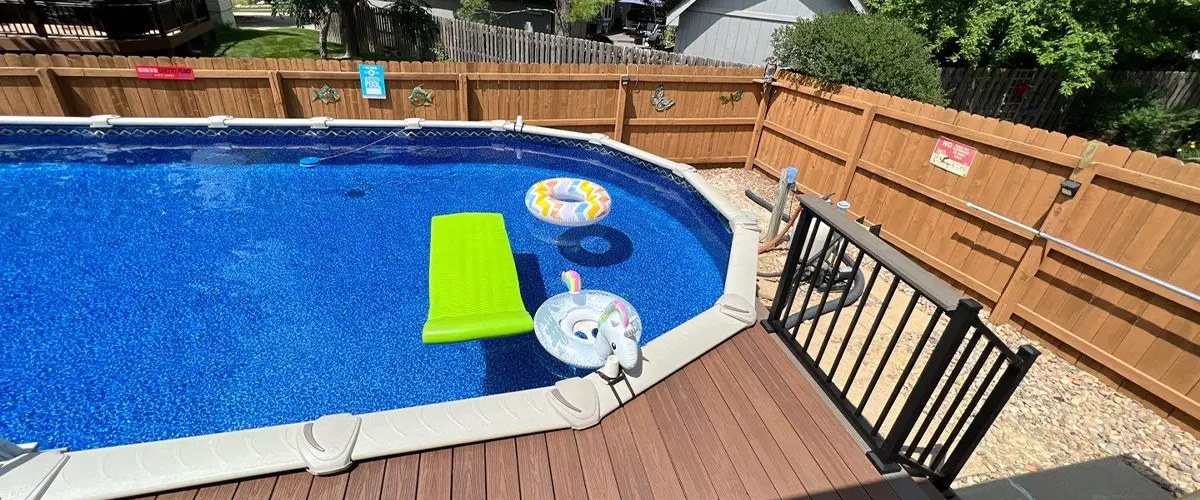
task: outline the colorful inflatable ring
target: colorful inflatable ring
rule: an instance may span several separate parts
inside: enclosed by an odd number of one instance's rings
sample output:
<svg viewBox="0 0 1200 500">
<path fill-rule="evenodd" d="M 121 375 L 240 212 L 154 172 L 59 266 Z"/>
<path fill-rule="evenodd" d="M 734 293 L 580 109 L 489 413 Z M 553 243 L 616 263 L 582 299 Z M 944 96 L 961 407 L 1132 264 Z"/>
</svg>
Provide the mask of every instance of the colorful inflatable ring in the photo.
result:
<svg viewBox="0 0 1200 500">
<path fill-rule="evenodd" d="M 533 185 L 527 192 L 525 198 L 526 205 L 531 214 L 543 221 L 562 226 L 584 226 L 596 223 L 607 216 L 611 208 L 611 198 L 605 188 L 587 180 L 572 178 L 554 178 L 541 181 Z"/>
</svg>

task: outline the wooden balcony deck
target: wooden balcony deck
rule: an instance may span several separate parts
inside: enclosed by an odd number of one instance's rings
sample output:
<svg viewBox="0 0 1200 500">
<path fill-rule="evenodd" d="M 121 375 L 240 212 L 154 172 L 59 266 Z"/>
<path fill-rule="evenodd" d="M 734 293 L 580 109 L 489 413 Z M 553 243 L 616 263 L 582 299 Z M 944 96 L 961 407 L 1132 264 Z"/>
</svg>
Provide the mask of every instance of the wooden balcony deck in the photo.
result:
<svg viewBox="0 0 1200 500">
<path fill-rule="evenodd" d="M 807 498 L 827 500 L 895 500 L 943 498 L 937 491 L 902 474 L 883 477 L 865 458 L 865 449 L 777 340 L 758 326 L 740 333 L 605 418 L 600 425 L 583 431 L 563 430 L 364 461 L 345 473 L 321 477 L 300 471 L 159 494 L 156 500 L 330 500 L 522 498 L 528 499 L 759 498 Z"/>
</svg>

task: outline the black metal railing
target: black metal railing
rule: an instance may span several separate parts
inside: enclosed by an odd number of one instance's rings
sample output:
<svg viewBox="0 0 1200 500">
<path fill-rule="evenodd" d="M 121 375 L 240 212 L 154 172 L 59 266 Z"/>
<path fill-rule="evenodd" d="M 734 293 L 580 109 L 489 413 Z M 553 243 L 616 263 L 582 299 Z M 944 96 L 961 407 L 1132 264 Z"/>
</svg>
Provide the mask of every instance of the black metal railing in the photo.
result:
<svg viewBox="0 0 1200 500">
<path fill-rule="evenodd" d="M 866 229 L 821 198 L 807 194 L 799 200 L 803 205 L 774 300 L 763 326 L 778 335 L 850 421 L 870 447 L 869 457 L 881 471 L 888 472 L 904 467 L 916 475 L 927 477 L 940 489 L 946 492 L 1040 352 L 1027 344 L 1014 351 L 979 319 L 980 304 L 964 297 L 879 238 L 879 227 Z"/>
<path fill-rule="evenodd" d="M 31 36 L 65 38 L 106 38 L 116 40 L 130 40 L 166 37 L 209 20 L 209 14 L 204 0 L 160 0 L 156 1 L 118 0 L 107 1 L 11 0 L 0 0 L 0 36 Z"/>
</svg>

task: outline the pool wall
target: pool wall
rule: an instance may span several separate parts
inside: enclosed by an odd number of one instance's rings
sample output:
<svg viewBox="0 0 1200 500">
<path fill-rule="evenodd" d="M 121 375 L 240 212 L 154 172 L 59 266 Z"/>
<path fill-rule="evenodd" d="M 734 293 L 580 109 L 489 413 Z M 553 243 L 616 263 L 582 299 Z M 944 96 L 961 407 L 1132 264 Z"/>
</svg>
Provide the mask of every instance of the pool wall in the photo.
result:
<svg viewBox="0 0 1200 500">
<path fill-rule="evenodd" d="M 480 122 L 421 120 L 366 120 L 319 117 L 308 119 L 256 119 L 219 116 L 204 118 L 130 118 L 102 115 L 90 117 L 36 117 L 0 116 L 0 125 L 44 125 L 101 128 L 129 126 L 230 128 L 235 127 L 291 127 L 317 129 L 352 127 L 478 129 L 589 142 L 661 167 L 696 190 L 729 224 L 732 240 L 723 294 L 712 307 L 648 343 L 643 349 L 643 361 L 639 369 L 611 379 L 598 372 L 560 381 L 553 386 L 428 405 L 355 415 L 343 414 L 324 416 L 314 421 L 81 451 L 45 450 L 22 454 L 0 464 L 0 498 L 110 499 L 306 468 L 317 475 L 341 471 L 358 460 L 567 428 L 583 429 L 598 424 L 603 417 L 755 321 L 758 230 L 755 214 L 738 210 L 690 166 L 653 155 L 600 134 L 589 134 L 525 125 L 523 119 Z"/>
</svg>

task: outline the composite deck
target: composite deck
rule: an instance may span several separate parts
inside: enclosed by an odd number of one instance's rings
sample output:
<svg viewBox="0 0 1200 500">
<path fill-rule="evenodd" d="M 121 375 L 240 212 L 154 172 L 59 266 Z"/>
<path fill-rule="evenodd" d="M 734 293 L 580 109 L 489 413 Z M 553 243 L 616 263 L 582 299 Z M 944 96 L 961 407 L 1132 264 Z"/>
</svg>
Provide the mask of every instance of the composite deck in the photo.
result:
<svg viewBox="0 0 1200 500">
<path fill-rule="evenodd" d="M 740 333 L 603 419 L 600 425 L 583 431 L 563 430 L 364 461 L 345 473 L 320 477 L 301 471 L 225 483 L 140 498 L 163 500 L 266 500 L 457 499 L 496 498 L 500 499 L 805 498 L 828 500 L 888 500 L 942 498 L 937 492 L 902 475 L 885 478 L 867 461 L 861 445 L 780 344 L 758 326 Z"/>
</svg>

